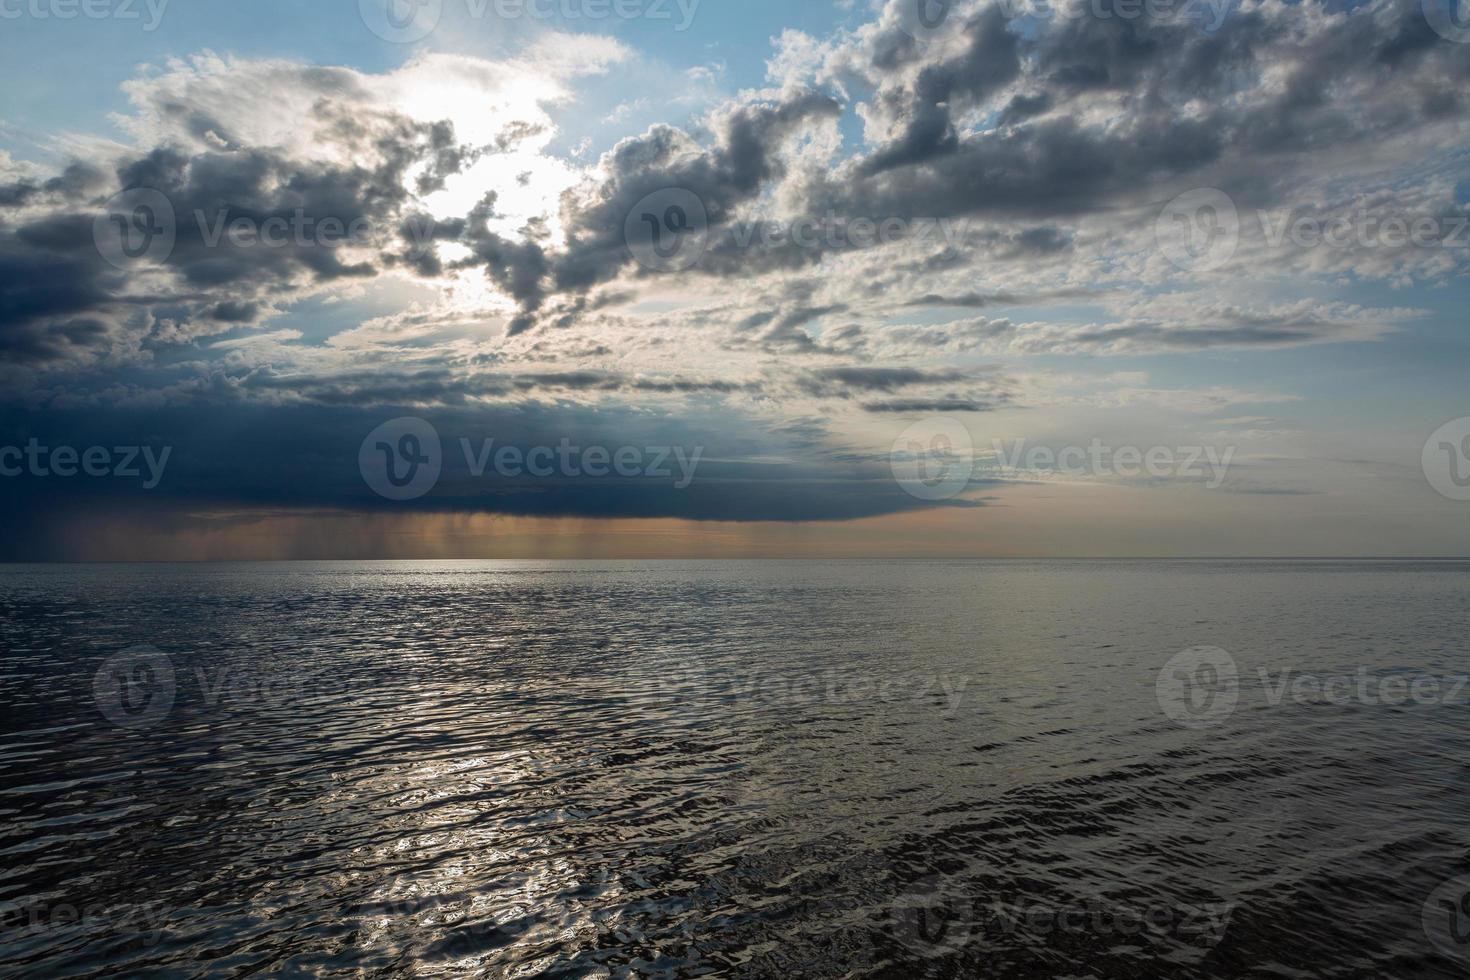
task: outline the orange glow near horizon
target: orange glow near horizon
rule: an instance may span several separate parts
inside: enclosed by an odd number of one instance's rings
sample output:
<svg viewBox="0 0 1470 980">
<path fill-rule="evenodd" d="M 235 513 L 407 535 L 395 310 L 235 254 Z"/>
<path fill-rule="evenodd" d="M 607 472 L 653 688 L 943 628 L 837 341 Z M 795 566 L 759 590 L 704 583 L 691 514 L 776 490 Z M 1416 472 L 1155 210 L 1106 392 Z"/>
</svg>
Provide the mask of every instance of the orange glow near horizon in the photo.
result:
<svg viewBox="0 0 1470 980">
<path fill-rule="evenodd" d="M 1258 496 L 1087 485 L 1018 485 L 1004 488 L 982 508 L 941 507 L 846 522 L 703 522 L 666 518 L 519 517 L 489 514 L 404 511 L 281 510 L 193 512 L 165 515 L 83 513 L 68 520 L 60 545 L 66 559 L 80 561 L 547 559 L 998 557 L 1069 557 L 1350 556 L 1370 553 L 1371 502 L 1346 496 L 1273 497 L 1266 508 Z M 1397 555 L 1448 555 L 1444 541 L 1406 539 Z"/>
</svg>

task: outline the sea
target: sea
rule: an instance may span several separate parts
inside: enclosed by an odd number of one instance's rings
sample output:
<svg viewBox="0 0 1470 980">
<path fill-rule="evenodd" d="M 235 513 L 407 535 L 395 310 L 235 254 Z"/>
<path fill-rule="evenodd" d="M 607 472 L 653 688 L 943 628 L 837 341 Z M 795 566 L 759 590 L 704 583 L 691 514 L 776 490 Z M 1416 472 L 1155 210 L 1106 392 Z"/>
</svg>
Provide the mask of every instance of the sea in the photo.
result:
<svg viewBox="0 0 1470 980">
<path fill-rule="evenodd" d="M 1470 966 L 1470 563 L 1447 561 L 543 561 L 2 565 L 0 578 L 0 976 L 944 977 L 1149 978 L 1462 977 Z"/>
</svg>

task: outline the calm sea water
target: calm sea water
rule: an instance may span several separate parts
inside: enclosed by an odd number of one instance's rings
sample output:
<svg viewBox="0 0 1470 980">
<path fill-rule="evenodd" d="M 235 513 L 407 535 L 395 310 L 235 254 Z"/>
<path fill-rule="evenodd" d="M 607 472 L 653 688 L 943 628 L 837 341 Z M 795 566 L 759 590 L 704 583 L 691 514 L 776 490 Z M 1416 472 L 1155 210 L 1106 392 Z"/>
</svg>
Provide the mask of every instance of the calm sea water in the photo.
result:
<svg viewBox="0 0 1470 980">
<path fill-rule="evenodd" d="M 0 970 L 5 976 L 322 974 L 537 976 L 1462 977 L 1470 955 L 1470 666 L 1470 565 L 1453 563 L 1015 562 L 469 562 L 0 567 L 0 692 Z"/>
</svg>

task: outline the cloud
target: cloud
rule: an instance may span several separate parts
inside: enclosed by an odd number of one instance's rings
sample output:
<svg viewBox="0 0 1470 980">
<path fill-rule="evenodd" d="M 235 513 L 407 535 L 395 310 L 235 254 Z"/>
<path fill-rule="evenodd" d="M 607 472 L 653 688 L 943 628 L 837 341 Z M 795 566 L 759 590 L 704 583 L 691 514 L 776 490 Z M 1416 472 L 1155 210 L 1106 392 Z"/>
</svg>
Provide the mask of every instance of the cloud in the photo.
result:
<svg viewBox="0 0 1470 980">
<path fill-rule="evenodd" d="M 540 440 L 621 426 L 619 440 L 693 439 L 712 448 L 711 484 L 685 496 L 635 486 L 493 487 L 452 478 L 426 507 L 511 513 L 837 521 L 927 506 L 898 491 L 879 459 L 907 415 L 987 413 L 991 422 L 1036 405 L 1124 403 L 1184 415 L 1253 400 L 1247 385 L 1200 383 L 1193 398 L 1103 373 L 1103 383 L 1080 383 L 1053 359 L 1165 357 L 1391 340 L 1427 314 L 1423 293 L 1391 304 L 1348 293 L 1363 282 L 1414 290 L 1465 275 L 1466 254 L 1448 249 L 1312 248 L 1271 240 L 1263 215 L 1458 215 L 1470 49 L 1433 36 L 1416 1 L 1379 0 L 1345 9 L 1273 2 L 1243 2 L 1212 33 L 1179 16 L 1110 16 L 979 2 L 955 4 L 947 32 L 920 40 L 900 28 L 907 4 L 892 0 L 868 23 L 818 39 L 787 30 L 775 44 L 765 88 L 740 91 L 692 119 L 645 124 L 658 107 L 614 91 L 591 134 L 565 128 L 607 73 L 637 57 L 622 41 L 556 36 L 501 61 L 432 53 L 385 72 L 205 54 L 143 69 L 124 86 L 131 110 L 114 120 L 127 143 L 60 136 L 90 152 L 53 170 L 0 158 L 0 418 L 18 437 L 31 410 L 55 412 L 49 436 L 84 441 L 92 429 L 76 413 L 122 411 L 129 425 L 186 446 L 175 503 L 370 507 L 341 436 L 388 412 L 443 411 L 456 432 L 490 426 Z M 1153 225 L 1163 203 L 1196 186 L 1227 191 L 1244 220 L 1232 263 L 1208 273 L 1175 267 L 1160 250 Z M 167 260 L 111 264 L 96 247 L 94 222 L 113 193 L 142 186 L 164 194 L 177 219 Z M 677 273 L 639 264 L 625 237 L 629 217 L 648 196 L 675 190 L 694 197 L 705 213 L 699 261 Z M 239 244 L 227 229 L 332 222 L 360 229 L 348 243 Z M 253 471 L 207 441 L 208 427 L 240 433 Z M 903 228 L 889 239 L 860 232 L 893 219 Z M 803 220 L 822 230 L 807 242 L 788 232 Z M 601 136 L 626 118 L 638 123 L 616 140 Z M 554 149 L 594 144 L 598 159 Z M 308 472 L 330 458 L 329 478 Z"/>
<path fill-rule="evenodd" d="M 101 413 L 82 406 L 26 417 L 0 411 L 0 445 L 107 447 L 138 445 L 140 432 L 155 453 L 170 449 L 164 478 L 155 489 L 143 490 L 140 481 L 16 478 L 0 481 L 0 504 L 43 523 L 92 510 L 171 515 L 169 520 L 199 523 L 198 515 L 221 509 L 304 508 L 373 512 L 486 513 L 523 516 L 554 515 L 606 518 L 669 517 L 698 521 L 844 521 L 942 506 L 974 506 L 965 499 L 933 505 L 905 493 L 889 474 L 886 461 L 843 462 L 831 448 L 816 449 L 796 436 L 734 425 L 718 411 L 688 411 L 679 418 L 656 418 L 639 409 L 530 405 L 489 409 L 469 404 L 427 410 L 406 405 L 366 408 L 348 392 L 336 399 L 319 392 L 315 403 L 243 407 L 227 397 L 193 398 L 174 404 L 142 404 Z M 443 472 L 431 494 L 407 504 L 384 500 L 365 485 L 358 462 L 360 443 L 378 424 L 403 414 L 415 414 L 434 424 L 443 446 Z M 659 471 L 628 478 L 536 477 L 474 472 L 470 462 L 488 441 L 495 447 L 575 446 L 638 449 L 650 462 L 657 452 L 667 461 Z M 22 535 L 0 544 L 0 557 L 55 557 L 55 543 Z M 445 378 L 415 374 L 384 386 L 407 396 L 438 395 Z M 687 460 L 699 458 L 692 483 L 678 488 L 678 452 Z M 599 379 L 562 377 L 552 382 L 570 387 L 599 383 Z"/>
<path fill-rule="evenodd" d="M 947 399 L 931 400 L 915 399 L 868 403 L 863 404 L 863 410 L 872 413 L 882 413 L 919 415 L 954 412 L 962 412 L 975 413 L 991 411 L 996 407 L 988 403 L 958 399 Z"/>
<path fill-rule="evenodd" d="M 581 177 L 569 170 L 538 194 L 547 213 L 531 214 L 512 181 L 484 187 L 455 215 L 442 209 L 498 170 L 478 169 L 508 153 L 530 153 L 530 172 L 555 172 L 543 151 L 555 126 L 546 108 L 574 99 L 573 82 L 629 58 L 628 48 L 606 38 L 544 39 L 520 57 L 497 63 L 458 55 L 426 55 L 388 74 L 202 54 L 126 83 L 134 112 L 118 120 L 139 144 L 102 167 L 80 162 L 45 180 L 30 174 L 0 185 L 0 201 L 19 212 L 0 238 L 0 259 L 18 270 L 39 251 L 66 268 L 71 297 L 55 282 L 36 281 L 35 296 L 12 295 L 12 360 L 33 364 L 80 355 L 135 357 L 159 338 L 183 342 L 230 324 L 257 323 L 335 281 L 401 271 L 436 279 L 478 272 L 515 307 L 505 330 L 511 337 L 543 325 L 567 328 L 596 309 L 589 293 L 614 283 L 653 284 L 630 256 L 623 231 L 633 206 L 673 187 L 699 198 L 712 238 L 688 280 L 763 280 L 819 268 L 857 289 L 863 269 L 911 270 L 887 304 L 980 308 L 1117 291 L 1097 257 L 1127 255 L 1134 235 L 1129 211 L 1162 183 L 1195 175 L 1237 189 L 1242 201 L 1287 202 L 1288 174 L 1368 139 L 1448 139 L 1465 113 L 1454 96 L 1425 101 L 1422 92 L 1452 93 L 1470 66 L 1464 46 L 1437 44 L 1414 3 L 1382 0 L 1347 13 L 1263 2 L 1234 11 L 1213 34 L 1178 16 L 1040 16 L 1021 25 L 1013 8 L 981 4 L 960 7 L 940 43 L 917 47 L 898 30 L 898 4 L 848 37 L 811 45 L 789 31 L 772 66 L 781 87 L 742 94 L 702 120 L 703 135 L 662 124 L 619 142 Z M 179 242 L 165 267 L 140 269 L 125 282 L 94 259 L 82 197 L 128 186 L 152 186 L 168 194 L 179 216 Z M 1088 326 L 1053 349 L 1280 345 L 1321 340 L 1323 323 L 1204 325 L 1180 332 L 1164 321 Z M 232 221 L 263 223 L 292 217 L 359 223 L 373 230 L 360 248 L 238 248 L 213 242 Z M 1047 290 L 925 290 L 925 280 L 981 261 L 1003 269 L 1050 262 L 1077 282 Z M 762 313 L 761 332 L 732 342 L 799 354 L 821 352 L 809 325 L 851 304 L 814 297 Z M 980 218 L 959 240 L 854 246 L 846 240 L 853 221 Z M 822 216 L 844 243 L 750 240 L 740 226 L 775 206 L 775 217 Z M 862 117 L 872 146 L 834 163 L 828 135 L 847 107 Z M 1369 268 L 1383 258 L 1322 252 L 1310 257 L 1322 274 Z M 1451 274 L 1456 258 L 1437 253 L 1408 274 Z M 1264 184 L 1252 162 L 1267 151 L 1280 157 L 1277 176 Z M 851 105 L 849 92 L 863 86 L 873 94 Z M 1156 255 L 1138 273 L 1160 276 Z"/>
</svg>

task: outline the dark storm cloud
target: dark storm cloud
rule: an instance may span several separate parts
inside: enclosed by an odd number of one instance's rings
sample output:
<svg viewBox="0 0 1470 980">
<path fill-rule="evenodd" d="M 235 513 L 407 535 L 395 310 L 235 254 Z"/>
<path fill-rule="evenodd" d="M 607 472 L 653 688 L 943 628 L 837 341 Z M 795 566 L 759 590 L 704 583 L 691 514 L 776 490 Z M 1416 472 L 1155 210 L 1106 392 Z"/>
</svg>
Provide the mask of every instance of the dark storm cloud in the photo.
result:
<svg viewBox="0 0 1470 980">
<path fill-rule="evenodd" d="M 866 177 L 898 167 L 919 163 L 938 155 L 955 152 L 961 141 L 950 111 L 951 105 L 980 103 L 1020 75 L 1020 40 L 1009 30 L 1009 21 L 1000 5 L 986 8 L 967 22 L 964 29 L 966 44 L 962 52 L 953 58 L 923 66 L 908 89 L 888 88 L 878 93 L 886 111 L 902 118 L 901 134 L 863 161 L 858 171 Z"/>
<path fill-rule="evenodd" d="M 704 142 L 664 124 L 618 143 L 601 161 L 599 182 L 567 193 L 561 207 L 564 247 L 536 220 L 513 233 L 492 230 L 497 200 L 492 192 L 467 214 L 433 224 L 410 210 L 407 187 L 430 193 L 488 149 L 459 145 L 447 122 L 418 123 L 363 111 L 356 77 L 337 69 L 299 69 L 293 77 L 324 96 L 314 112 L 351 153 L 351 164 L 304 161 L 248 144 L 229 119 L 176 93 L 164 100 L 169 119 L 199 142 L 190 149 L 163 145 L 122 163 L 112 179 L 83 163 L 48 181 L 21 179 L 0 186 L 0 206 L 55 204 L 51 212 L 21 211 L 0 230 L 0 254 L 13 268 L 27 249 L 68 268 L 69 298 L 58 275 L 8 286 L 4 351 L 30 362 L 64 358 L 89 347 L 135 348 L 154 333 L 174 340 L 267 315 L 281 290 L 371 275 L 390 263 L 429 276 L 446 271 L 437 245 L 456 241 L 471 253 L 450 267 L 479 269 L 518 306 L 508 330 L 514 336 L 541 324 L 567 328 L 595 309 L 592 290 L 636 271 L 623 236 L 627 215 L 648 194 L 675 188 L 696 194 L 707 211 L 711 242 L 693 274 L 727 279 L 815 268 L 833 246 L 743 238 L 733 232 L 741 212 L 790 176 L 783 148 L 842 115 L 840 98 L 814 87 L 788 86 L 778 95 L 747 96 L 715 113 Z M 1057 255 L 1075 247 L 1070 218 L 1101 212 L 1164 181 L 1208 172 L 1219 184 L 1270 197 L 1254 166 L 1264 152 L 1280 156 L 1273 172 L 1311 154 L 1404 134 L 1463 115 L 1470 46 L 1436 42 L 1417 1 L 1383 0 L 1305 26 L 1304 13 L 1268 8 L 1234 11 L 1211 33 L 1184 17 L 1070 15 L 1021 25 L 999 4 L 984 7 L 960 24 L 960 43 L 931 49 L 896 37 L 874 39 L 862 61 L 846 66 L 873 89 L 869 109 L 881 143 L 828 175 L 803 173 L 784 195 L 802 215 L 825 216 L 839 230 L 858 218 L 975 216 L 1028 222 L 921 260 L 958 266 L 974 260 L 973 248 L 1006 262 Z M 145 305 L 90 255 L 90 214 L 64 202 L 128 186 L 154 186 L 169 195 L 180 215 L 180 239 L 169 265 L 174 295 Z M 193 217 L 197 210 L 218 221 L 261 222 L 294 214 L 366 223 L 385 232 L 375 259 L 348 259 L 337 248 L 210 248 Z M 755 344 L 776 352 L 820 352 L 807 323 L 842 307 L 810 302 L 775 310 Z M 501 150 L 527 137 L 516 122 L 503 134 Z M 985 305 L 979 296 L 952 305 Z"/>
<path fill-rule="evenodd" d="M 54 195 L 63 200 L 74 200 L 103 185 L 107 179 L 106 173 L 90 163 L 78 161 L 68 165 L 59 176 L 42 181 L 24 179 L 7 183 L 0 183 L 0 208 L 13 208 L 34 202 L 48 195 Z"/>
<path fill-rule="evenodd" d="M 979 309 L 998 305 L 1005 306 L 1020 305 L 1026 302 L 1026 298 L 1018 294 L 1005 292 L 989 294 L 985 293 L 967 292 L 969 293 L 945 295 L 930 293 L 908 300 L 905 305 L 916 307 L 932 307 L 968 308 Z"/>
<path fill-rule="evenodd" d="M 627 387 L 635 391 L 668 394 L 672 393 L 689 394 L 703 393 L 728 394 L 743 391 L 759 391 L 758 385 L 720 381 L 661 380 L 637 379 Z"/>
<path fill-rule="evenodd" d="M 910 368 L 880 367 L 837 367 L 812 372 L 806 383 L 809 390 L 815 393 L 828 391 L 833 385 L 859 392 L 888 392 L 917 385 L 934 385 L 960 382 L 968 377 L 966 373 L 958 370 L 936 370 L 932 371 Z"/>
<path fill-rule="evenodd" d="M 207 529 L 210 513 L 262 508 L 316 508 L 395 512 L 477 512 L 523 516 L 658 517 L 730 521 L 842 521 L 937 506 L 975 506 L 962 500 L 933 504 L 909 496 L 893 478 L 884 459 L 844 463 L 815 439 L 804 440 L 793 432 L 741 430 L 719 412 L 687 413 L 681 418 L 656 418 L 641 412 L 535 406 L 414 408 L 391 405 L 369 411 L 353 404 L 275 406 L 236 401 L 195 399 L 189 405 L 98 411 L 0 409 L 0 446 L 89 447 L 147 446 L 156 458 L 167 447 L 169 460 L 157 487 L 144 490 L 141 479 L 23 474 L 0 479 L 0 505 L 51 531 L 0 538 L 0 559 L 56 557 L 65 553 L 57 534 L 69 517 L 104 509 L 113 514 L 162 515 Z M 679 448 L 688 460 L 699 450 L 699 463 L 689 486 L 676 489 L 679 465 L 670 455 L 663 474 L 597 478 L 559 473 L 549 478 L 473 473 L 461 440 L 477 455 L 491 438 L 495 447 L 576 446 Z M 411 502 L 387 501 L 369 490 L 358 464 L 360 444 L 379 424 L 409 414 L 432 423 L 442 443 L 443 473 L 431 493 Z"/>
<path fill-rule="evenodd" d="M 925 260 L 964 266 L 980 248 L 994 259 L 1013 261 L 1064 253 L 1076 245 L 1070 220 L 1142 199 L 1148 189 L 1197 173 L 1265 204 L 1277 193 L 1270 180 L 1310 155 L 1406 134 L 1464 114 L 1460 92 L 1470 77 L 1470 46 L 1436 43 L 1415 0 L 1385 0 L 1330 17 L 1309 18 L 1288 6 L 1232 11 L 1214 31 L 1204 31 L 1189 15 L 1154 16 L 1104 6 L 1103 14 L 1008 21 L 1005 5 L 988 5 L 962 22 L 960 44 L 930 48 L 903 37 L 875 35 L 863 51 L 870 60 L 843 64 L 871 88 L 870 125 L 885 134 L 877 146 L 829 174 L 806 174 L 787 190 L 787 203 L 839 230 L 857 219 L 977 217 L 1046 222 L 1006 231 L 991 230 Z M 709 243 L 692 275 L 732 278 L 816 268 L 835 246 L 822 240 L 800 245 L 789 236 L 766 238 L 740 228 L 736 213 L 786 177 L 781 145 L 840 114 L 838 99 L 813 88 L 789 87 L 783 96 L 739 103 L 714 121 L 709 146 L 670 126 L 659 126 L 621 143 L 602 159 L 603 182 L 562 201 L 568 246 L 554 251 L 536 228 L 514 242 L 479 228 L 467 235 L 478 264 L 520 303 L 513 334 L 546 323 L 569 326 L 586 310 L 586 292 L 633 270 L 623 237 L 624 220 L 635 203 L 657 191 L 677 188 L 697 194 L 708 212 Z M 822 350 L 794 321 L 804 309 L 772 312 L 762 342 L 771 351 Z M 1265 153 L 1284 155 L 1263 180 L 1257 163 Z"/>
<path fill-rule="evenodd" d="M 621 393 L 694 394 L 719 395 L 760 391 L 755 383 L 738 383 L 718 379 L 671 376 L 648 377 L 596 370 L 503 373 L 469 370 L 459 367 L 440 366 L 387 373 L 381 371 L 339 372 L 324 376 L 310 376 L 299 373 L 279 374 L 266 367 L 252 371 L 244 377 L 229 379 L 225 387 L 244 393 L 279 393 L 269 401 L 308 402 L 326 406 L 341 405 L 372 406 L 403 404 L 454 406 L 485 398 L 526 399 L 582 394 L 605 395 Z"/>
<path fill-rule="evenodd" d="M 44 223 L 8 235 L 0 229 L 0 361 L 28 365 L 84 357 L 108 340 L 130 317 L 137 323 L 141 314 L 113 301 L 115 293 L 126 287 L 126 277 L 108 266 L 97 253 L 53 251 L 47 246 L 54 241 L 68 242 L 77 230 L 65 219 L 51 218 Z M 87 221 L 85 232 L 90 242 L 91 228 Z"/>
<path fill-rule="evenodd" d="M 857 167 L 858 180 L 835 190 L 847 205 L 901 213 L 983 213 L 1053 215 L 1092 209 L 1152 181 L 1175 177 L 1227 162 L 1249 170 L 1251 153 L 1306 153 L 1378 140 L 1464 111 L 1459 99 L 1426 108 L 1424 94 L 1462 91 L 1470 70 L 1466 45 L 1436 43 L 1418 2 L 1394 0 L 1362 6 L 1308 30 L 1290 7 L 1231 12 L 1216 32 L 1203 31 L 1187 17 L 1062 16 L 1029 33 L 1010 25 L 1008 45 L 996 38 L 998 6 L 967 24 L 970 45 L 961 53 L 918 71 L 874 71 L 894 135 Z M 1124 113 L 1104 127 L 1087 125 L 1078 114 L 1057 112 L 1105 92 L 1123 98 Z M 1003 108 L 1002 125 L 967 137 L 959 135 L 955 120 L 970 110 Z M 990 101 L 998 81 L 1013 79 L 1025 85 L 1023 112 Z M 997 59 L 975 59 L 980 48 L 1002 52 Z"/>
<path fill-rule="evenodd" d="M 566 248 L 551 255 L 541 243 L 533 240 L 516 245 L 474 223 L 467 237 L 479 261 L 493 280 L 507 287 L 521 308 L 511 327 L 512 335 L 530 328 L 550 293 L 581 294 L 619 275 L 631 262 L 624 233 L 627 216 L 636 204 L 650 194 L 676 187 L 695 194 L 705 206 L 711 228 L 718 228 L 730 219 L 736 207 L 758 196 L 765 186 L 785 173 L 777 152 L 782 142 L 814 120 L 837 117 L 840 105 L 830 96 L 806 90 L 776 101 L 738 105 L 717 120 L 714 144 L 705 148 L 676 128 L 658 125 L 641 136 L 623 140 L 602 159 L 607 176 L 589 198 L 567 199 L 563 212 L 567 241 Z"/>
<path fill-rule="evenodd" d="M 1045 348 L 1062 347 L 1079 352 L 1110 350 L 1194 351 L 1227 347 L 1267 348 L 1299 345 L 1352 336 L 1370 338 L 1383 330 L 1421 315 L 1415 310 L 1368 311 L 1342 304 L 1321 304 L 1257 310 L 1233 308 L 1198 308 L 1190 312 L 1188 325 L 1174 325 L 1145 316 L 1135 316 L 1117 324 L 1080 326 L 1066 330 L 1064 336 L 1058 328 L 1050 328 L 1042 338 L 1019 338 L 1022 345 L 1039 341 Z"/>
<path fill-rule="evenodd" d="M 169 508 L 316 507 L 743 520 L 846 520 L 931 506 L 902 493 L 882 459 L 834 455 L 833 422 L 810 417 L 776 422 L 783 397 L 815 416 L 814 399 L 870 414 L 866 428 L 901 427 L 908 415 L 987 412 L 1014 404 L 1006 382 L 983 372 L 910 365 L 897 357 L 941 357 L 994 344 L 1022 351 L 1195 350 L 1226 346 L 1278 346 L 1331 338 L 1369 315 L 1261 314 L 1126 309 L 1122 323 L 1078 327 L 975 319 L 956 324 L 876 325 L 874 315 L 931 308 L 985 309 L 1101 295 L 1048 273 L 1075 256 L 1078 268 L 1096 257 L 1079 221 L 1107 222 L 1177 179 L 1249 188 L 1248 201 L 1269 205 L 1292 169 L 1417 137 L 1464 117 L 1470 47 L 1436 40 L 1412 0 L 1380 0 L 1325 19 L 1287 4 L 1233 13 L 1213 34 L 1173 19 L 1088 16 L 1018 24 L 993 5 L 964 20 L 957 44 L 926 45 L 893 31 L 850 47 L 840 92 L 805 78 L 741 97 L 713 114 L 700 137 L 663 124 L 617 143 L 560 202 L 558 217 L 507 229 L 493 191 L 462 215 L 431 223 L 416 196 L 434 192 L 481 155 L 514 147 L 535 129 L 515 122 L 489 147 L 462 146 L 446 123 L 411 121 L 377 109 L 347 71 L 302 69 L 289 73 L 316 96 L 313 120 L 334 143 L 332 154 L 251 145 L 248 126 L 178 90 L 157 94 L 155 109 L 178 133 L 102 167 L 79 162 L 55 177 L 0 180 L 0 365 L 50 370 L 55 376 L 11 391 L 0 414 L 1 444 L 172 445 L 169 479 L 145 498 L 112 482 L 27 479 L 0 481 L 10 513 L 61 515 L 103 500 Z M 501 345 L 497 313 L 473 320 L 462 348 L 424 342 L 434 311 L 403 317 L 405 358 L 302 339 L 302 362 L 249 352 L 252 330 L 319 284 L 363 282 L 388 267 L 422 276 L 476 270 L 515 305 L 507 333 L 542 332 Z M 694 296 L 708 283 L 724 290 L 689 320 L 729 331 L 710 342 L 765 362 L 730 376 L 676 362 L 677 335 L 640 337 L 644 354 L 664 343 L 670 370 L 656 375 L 610 371 L 629 346 L 597 311 L 630 302 L 654 273 L 636 266 L 624 239 L 626 217 L 646 195 L 675 188 L 696 194 L 706 209 L 711 237 L 701 263 L 670 287 Z M 458 438 L 502 443 L 704 446 L 700 478 L 686 491 L 635 480 L 486 481 L 469 475 Z M 737 222 L 768 205 L 847 229 L 855 219 L 981 217 L 988 226 L 960 241 L 905 251 L 877 275 L 841 277 L 832 245 L 741 237 Z M 444 437 L 446 475 L 430 496 L 403 506 L 373 496 L 356 470 L 359 442 L 378 422 L 409 414 L 429 416 Z M 94 216 L 115 190 L 154 187 L 176 208 L 179 238 L 167 263 L 119 271 L 103 260 L 92 239 Z M 205 241 L 214 228 L 298 217 L 367 223 L 371 246 L 356 254 L 312 244 L 250 249 Z M 869 145 L 841 164 L 803 156 L 859 101 Z M 998 276 L 961 280 L 954 271 L 992 259 L 1031 274 L 1025 287 L 997 288 Z M 768 413 L 753 421 L 723 396 L 742 396 Z M 209 352 L 198 338 L 229 333 L 231 344 Z M 657 410 L 608 407 L 643 395 Z M 58 405 L 42 416 L 17 406 L 38 402 Z M 535 367 L 507 366 L 530 349 Z"/>
<path fill-rule="evenodd" d="M 1112 344 L 1127 343 L 1179 350 L 1202 349 L 1224 346 L 1285 346 L 1301 344 L 1318 338 L 1322 331 L 1304 323 L 1296 326 L 1288 325 L 1245 324 L 1187 329 L 1168 328 L 1160 324 L 1128 324 L 1111 327 L 1082 329 L 1075 333 L 1075 343 L 1080 346 L 1104 347 Z"/>
<path fill-rule="evenodd" d="M 343 119 L 337 130 L 347 146 L 361 146 L 360 162 L 335 164 L 295 159 L 281 151 L 238 146 L 222 151 L 164 145 L 120 161 L 110 177 L 89 164 L 72 165 L 58 178 L 28 191 L 6 188 L 2 194 L 22 204 L 40 201 L 43 208 L 18 210 L 0 229 L 0 357 L 13 363 L 44 365 L 128 353 L 155 341 L 173 342 L 220 331 L 221 326 L 254 322 L 294 289 L 377 274 L 373 261 L 348 258 L 348 247 L 390 248 L 408 196 L 405 186 L 409 169 L 426 160 L 429 172 L 441 176 L 463 159 L 444 124 L 428 125 L 387 117 L 357 127 Z M 113 192 L 141 188 L 161 193 L 172 209 L 173 247 L 160 265 L 114 267 L 105 260 L 94 235 L 94 221 Z M 190 123 L 221 133 L 212 117 Z"/>
<path fill-rule="evenodd" d="M 840 107 L 836 100 L 819 92 L 797 92 L 778 102 L 764 102 L 738 106 L 721 118 L 714 146 L 698 148 L 684 133 L 667 126 L 654 127 L 646 135 L 621 141 L 603 162 L 611 173 L 593 201 L 574 212 L 575 225 L 568 234 L 573 244 L 557 269 L 557 283 L 564 288 L 582 286 L 601 279 L 600 272 L 581 260 L 624 251 L 623 226 L 632 207 L 646 195 L 675 186 L 691 191 L 704 203 L 712 227 L 723 225 L 735 207 L 759 194 L 763 186 L 784 173 L 776 151 L 793 132 L 817 120 L 837 117 Z"/>
<path fill-rule="evenodd" d="M 1026 294 L 1011 292 L 982 293 L 973 291 L 948 294 L 928 293 L 906 300 L 903 305 L 910 307 L 935 307 L 969 309 L 981 309 L 997 306 L 1005 307 L 1035 305 L 1059 300 L 1080 299 L 1096 299 L 1106 294 L 1103 290 L 1088 288 L 1071 288 L 1069 289 L 1047 290 Z"/>
<path fill-rule="evenodd" d="M 957 412 L 968 412 L 975 413 L 992 411 L 996 407 L 990 403 L 960 399 L 940 399 L 936 400 L 910 399 L 884 402 L 867 403 L 862 406 L 865 411 L 870 413 L 909 414 L 921 415 L 934 413 Z"/>
</svg>

